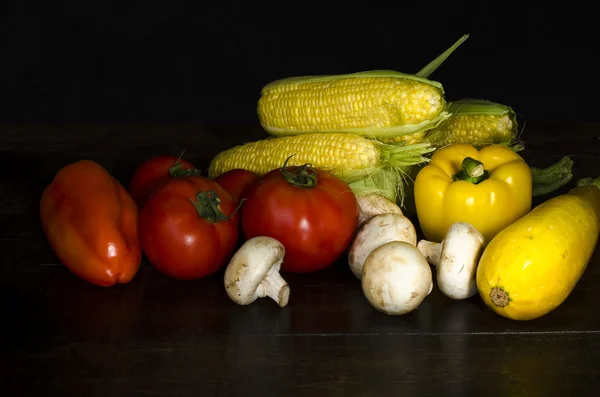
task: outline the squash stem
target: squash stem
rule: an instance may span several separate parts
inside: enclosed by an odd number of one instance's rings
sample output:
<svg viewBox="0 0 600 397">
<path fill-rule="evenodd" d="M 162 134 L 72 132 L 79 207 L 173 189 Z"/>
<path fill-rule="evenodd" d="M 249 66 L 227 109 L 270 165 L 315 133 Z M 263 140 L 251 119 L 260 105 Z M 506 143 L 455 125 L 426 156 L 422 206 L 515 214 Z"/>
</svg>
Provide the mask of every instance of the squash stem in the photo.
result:
<svg viewBox="0 0 600 397">
<path fill-rule="evenodd" d="M 490 297 L 493 304 L 499 307 L 504 307 L 508 305 L 511 299 L 506 291 L 501 287 L 493 287 L 490 292 Z"/>
</svg>

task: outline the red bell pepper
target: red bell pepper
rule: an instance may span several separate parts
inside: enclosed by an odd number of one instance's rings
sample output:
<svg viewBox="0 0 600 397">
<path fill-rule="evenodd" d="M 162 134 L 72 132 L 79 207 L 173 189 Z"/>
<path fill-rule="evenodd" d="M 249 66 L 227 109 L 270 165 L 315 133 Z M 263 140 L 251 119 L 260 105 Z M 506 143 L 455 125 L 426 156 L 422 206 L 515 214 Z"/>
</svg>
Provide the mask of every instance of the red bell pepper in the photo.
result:
<svg viewBox="0 0 600 397">
<path fill-rule="evenodd" d="M 43 231 L 52 249 L 61 262 L 72 272 L 79 277 L 95 285 L 107 286 L 129 283 L 138 271 L 141 261 L 142 253 L 138 235 L 138 222 L 139 216 L 136 204 L 125 188 L 99 164 L 90 160 L 81 160 L 66 166 L 59 171 L 40 197 L 40 216 Z"/>
</svg>

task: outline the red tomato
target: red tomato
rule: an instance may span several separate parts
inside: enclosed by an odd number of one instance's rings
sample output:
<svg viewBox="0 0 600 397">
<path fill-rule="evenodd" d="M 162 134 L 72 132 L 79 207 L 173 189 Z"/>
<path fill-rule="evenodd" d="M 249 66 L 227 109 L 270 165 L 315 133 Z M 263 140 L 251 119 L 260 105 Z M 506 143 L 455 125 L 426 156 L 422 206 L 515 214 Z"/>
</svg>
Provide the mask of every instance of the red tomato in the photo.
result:
<svg viewBox="0 0 600 397">
<path fill-rule="evenodd" d="M 266 174 L 263 179 L 249 190 L 247 199 L 242 207 L 242 227 L 244 238 L 249 239 L 256 236 L 269 236 L 278 240 L 285 246 L 286 252 L 282 265 L 282 271 L 305 273 L 320 270 L 334 263 L 348 248 L 352 240 L 358 223 L 359 209 L 356 197 L 347 184 L 338 178 L 325 171 L 301 166 L 274 170 Z"/>
<path fill-rule="evenodd" d="M 200 173 L 191 163 L 178 157 L 167 155 L 151 158 L 142 163 L 136 170 L 130 182 L 128 190 L 141 209 L 149 196 L 156 190 L 168 182 L 173 179 L 179 179 Z"/>
<path fill-rule="evenodd" d="M 239 216 L 234 201 L 226 191 L 214 181 L 200 176 L 193 176 L 182 180 L 173 179 L 153 193 L 145 204 L 140 217 L 140 239 L 142 247 L 151 264 L 159 271 L 171 277 L 179 279 L 196 279 L 210 275 L 219 270 L 230 258 L 237 244 L 239 235 Z"/>
<path fill-rule="evenodd" d="M 233 169 L 222 174 L 213 179 L 228 192 L 238 204 L 243 198 L 246 198 L 246 194 L 249 188 L 260 180 L 261 176 L 251 171 L 243 169 Z"/>
</svg>

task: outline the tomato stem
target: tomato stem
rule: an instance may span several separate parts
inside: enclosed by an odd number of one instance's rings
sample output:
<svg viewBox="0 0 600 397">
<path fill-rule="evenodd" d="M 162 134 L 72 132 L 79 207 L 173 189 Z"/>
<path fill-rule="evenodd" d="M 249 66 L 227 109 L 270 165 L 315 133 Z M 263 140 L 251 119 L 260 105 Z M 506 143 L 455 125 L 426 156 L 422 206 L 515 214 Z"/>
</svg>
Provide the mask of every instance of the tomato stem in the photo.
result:
<svg viewBox="0 0 600 397">
<path fill-rule="evenodd" d="M 173 166 L 170 167 L 168 172 L 171 177 L 175 179 L 184 179 L 193 176 L 201 174 L 201 170 L 196 168 L 190 169 L 182 169 L 183 164 L 180 161 L 182 157 L 185 152 L 185 148 L 176 161 Z"/>
<path fill-rule="evenodd" d="M 227 220 L 234 216 L 237 213 L 245 199 L 242 199 L 235 210 L 228 216 L 223 213 L 219 207 L 222 201 L 214 190 L 202 191 L 196 194 L 195 199 L 190 199 L 190 200 L 196 209 L 200 217 L 207 220 L 212 223 L 217 223 L 221 221 Z"/>
<path fill-rule="evenodd" d="M 312 164 L 306 163 L 297 167 L 294 171 L 289 171 L 286 169 L 289 159 L 295 155 L 290 155 L 285 161 L 280 171 L 284 176 L 287 181 L 292 185 L 304 188 L 314 188 L 317 184 L 317 179 L 316 172 L 312 168 Z"/>
<path fill-rule="evenodd" d="M 489 172 L 484 169 L 483 163 L 470 157 L 465 157 L 462 162 L 462 166 L 461 170 L 457 172 L 454 176 L 454 180 L 462 180 L 476 184 L 480 183 L 489 177 Z"/>
</svg>

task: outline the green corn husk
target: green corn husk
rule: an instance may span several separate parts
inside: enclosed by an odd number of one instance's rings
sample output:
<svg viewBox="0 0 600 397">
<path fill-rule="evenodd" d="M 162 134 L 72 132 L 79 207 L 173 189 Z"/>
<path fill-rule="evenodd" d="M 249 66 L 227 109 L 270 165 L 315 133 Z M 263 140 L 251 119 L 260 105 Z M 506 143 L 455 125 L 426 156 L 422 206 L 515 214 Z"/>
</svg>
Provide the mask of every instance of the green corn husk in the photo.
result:
<svg viewBox="0 0 600 397">
<path fill-rule="evenodd" d="M 378 194 L 383 196 L 394 202 L 402 201 L 404 199 L 399 197 L 398 188 L 402 183 L 402 179 L 400 174 L 391 170 L 386 169 L 382 169 L 362 179 L 350 183 L 349 186 L 357 196 L 372 194 Z"/>
<path fill-rule="evenodd" d="M 415 76 L 421 77 L 428 78 L 443 64 L 452 53 L 469 38 L 469 34 L 465 34 L 450 47 L 415 74 Z"/>
<path fill-rule="evenodd" d="M 423 141 L 429 143 L 438 148 L 451 144 L 463 143 L 472 145 L 479 148 L 492 144 L 497 144 L 509 146 L 516 141 L 518 130 L 518 124 L 515 113 L 511 107 L 501 104 L 481 99 L 464 99 L 451 103 L 448 108 L 451 116 L 437 127 L 428 131 Z"/>
<path fill-rule="evenodd" d="M 422 144 L 406 146 L 408 150 L 404 153 L 403 165 L 398 163 L 396 167 L 392 168 L 388 167 L 378 169 L 363 178 L 350 182 L 349 186 L 355 195 L 359 196 L 376 193 L 381 195 L 396 203 L 401 207 L 406 208 L 407 205 L 412 205 L 413 189 L 414 177 L 416 177 L 416 170 L 421 168 L 427 164 L 431 159 L 426 156 L 425 149 L 429 153 L 434 150 L 432 148 L 424 149 L 421 148 Z"/>
</svg>

